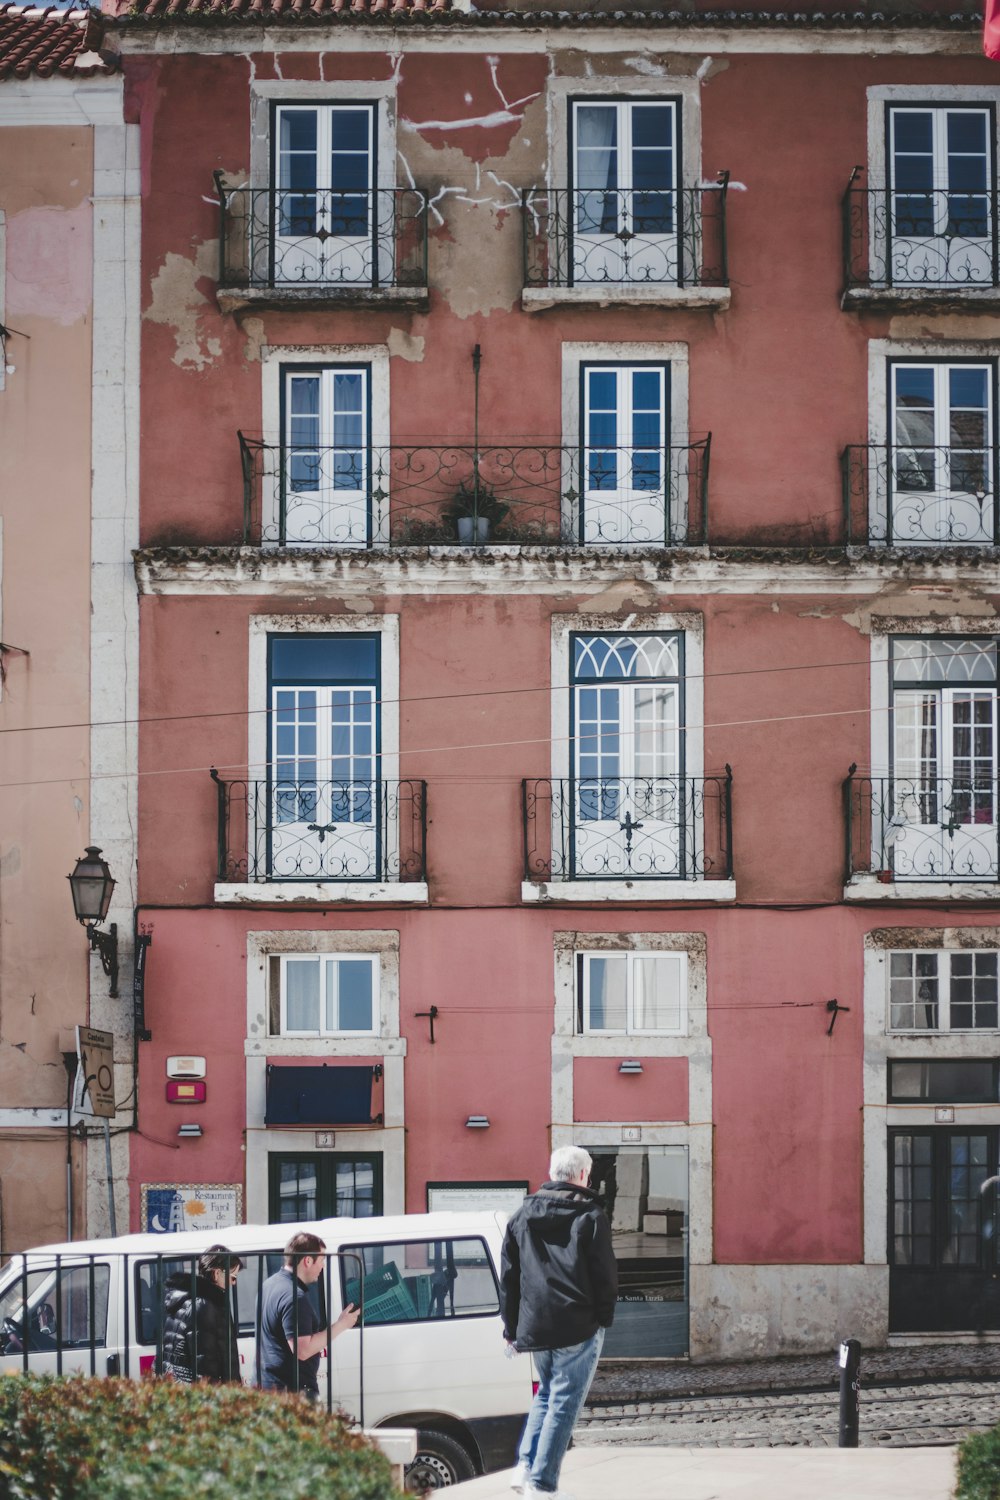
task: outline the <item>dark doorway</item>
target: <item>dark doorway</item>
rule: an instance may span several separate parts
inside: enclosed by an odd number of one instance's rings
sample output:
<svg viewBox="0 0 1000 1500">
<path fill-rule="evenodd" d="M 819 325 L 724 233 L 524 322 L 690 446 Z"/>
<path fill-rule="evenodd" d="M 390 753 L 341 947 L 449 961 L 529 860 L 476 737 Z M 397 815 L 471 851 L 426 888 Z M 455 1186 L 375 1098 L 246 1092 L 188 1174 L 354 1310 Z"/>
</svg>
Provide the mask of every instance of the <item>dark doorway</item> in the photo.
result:
<svg viewBox="0 0 1000 1500">
<path fill-rule="evenodd" d="M 358 1155 L 330 1152 L 316 1153 L 270 1153 L 269 1158 L 269 1223 L 291 1223 L 337 1217 L 363 1218 L 382 1215 L 382 1158 L 380 1153 Z"/>
<path fill-rule="evenodd" d="M 889 1131 L 889 1330 L 893 1333 L 1000 1330 L 1000 1288 L 997 1259 L 997 1185 L 985 1186 L 997 1173 L 997 1127 L 974 1126 L 965 1129 L 945 1127 Z"/>
</svg>

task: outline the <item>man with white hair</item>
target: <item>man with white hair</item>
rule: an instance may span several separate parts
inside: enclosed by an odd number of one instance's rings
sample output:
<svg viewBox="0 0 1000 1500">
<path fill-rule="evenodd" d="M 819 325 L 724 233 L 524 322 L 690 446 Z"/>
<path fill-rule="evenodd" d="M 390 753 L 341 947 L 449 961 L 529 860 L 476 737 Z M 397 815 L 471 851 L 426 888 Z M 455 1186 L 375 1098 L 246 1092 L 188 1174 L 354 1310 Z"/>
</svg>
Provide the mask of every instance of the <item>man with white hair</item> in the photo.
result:
<svg viewBox="0 0 1000 1500">
<path fill-rule="evenodd" d="M 610 1228 L 597 1194 L 589 1188 L 592 1158 L 580 1147 L 566 1146 L 552 1152 L 548 1180 L 524 1202 L 509 1223 L 504 1240 L 501 1267 L 501 1307 L 505 1338 L 519 1350 L 532 1352 L 539 1380 L 523 1434 L 510 1487 L 524 1495 L 570 1500 L 558 1487 L 561 1465 L 600 1356 L 606 1328 L 612 1323 L 617 1292 L 617 1268 L 612 1249 Z"/>
</svg>

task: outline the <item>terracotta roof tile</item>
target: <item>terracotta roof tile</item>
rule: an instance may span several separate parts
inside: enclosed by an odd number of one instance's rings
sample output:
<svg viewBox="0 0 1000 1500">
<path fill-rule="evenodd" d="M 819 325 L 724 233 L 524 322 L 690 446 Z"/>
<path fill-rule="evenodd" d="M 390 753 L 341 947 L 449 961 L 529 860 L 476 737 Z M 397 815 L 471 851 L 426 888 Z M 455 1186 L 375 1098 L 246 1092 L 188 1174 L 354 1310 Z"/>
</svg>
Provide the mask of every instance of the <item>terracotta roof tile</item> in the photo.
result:
<svg viewBox="0 0 1000 1500">
<path fill-rule="evenodd" d="M 452 13 L 452 0 L 123 0 L 119 0 L 118 20 L 125 23 L 187 21 L 194 23 L 210 23 L 214 21 L 301 24 L 375 16 L 399 16 L 420 13 L 433 14 Z"/>
<path fill-rule="evenodd" d="M 0 1 L 0 81 L 11 78 L 25 79 L 31 76 L 47 77 L 59 75 L 77 78 L 113 72 L 117 64 L 117 57 L 104 47 L 104 25 L 100 13 L 94 10 L 72 10 L 29 7 Z"/>
</svg>

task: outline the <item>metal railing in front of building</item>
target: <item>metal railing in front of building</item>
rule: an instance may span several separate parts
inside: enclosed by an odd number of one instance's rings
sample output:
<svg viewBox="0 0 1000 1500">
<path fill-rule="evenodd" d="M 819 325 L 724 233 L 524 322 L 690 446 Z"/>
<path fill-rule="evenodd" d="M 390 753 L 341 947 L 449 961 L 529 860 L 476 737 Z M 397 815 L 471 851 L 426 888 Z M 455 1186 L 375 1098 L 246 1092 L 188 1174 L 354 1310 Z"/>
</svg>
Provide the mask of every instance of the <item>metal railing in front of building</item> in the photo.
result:
<svg viewBox="0 0 1000 1500">
<path fill-rule="evenodd" d="M 166 1247 L 162 1253 L 117 1251 L 52 1253 L 27 1251 L 18 1257 L 18 1276 L 6 1284 L 0 1305 L 0 1360 L 7 1373 L 108 1376 L 137 1379 L 161 1376 L 186 1383 L 205 1353 L 198 1318 L 186 1316 L 182 1364 L 175 1366 L 165 1357 L 166 1297 L 171 1288 L 193 1301 L 199 1293 L 198 1256 L 182 1256 Z M 217 1340 L 212 1353 L 222 1355 L 211 1376 L 219 1381 L 258 1385 L 263 1282 L 283 1266 L 282 1252 L 238 1250 L 223 1267 L 227 1288 L 222 1315 L 225 1337 Z M 364 1426 L 366 1289 L 372 1281 L 359 1250 L 329 1251 L 312 1295 L 317 1330 L 331 1322 L 331 1310 L 352 1303 L 360 1307 L 356 1359 L 350 1361 L 349 1379 L 358 1383 L 351 1395 L 359 1424 Z M 340 1407 L 345 1395 L 335 1387 L 334 1362 L 327 1351 L 315 1398 L 330 1412 Z M 292 1359 L 289 1391 L 304 1390 L 299 1362 Z M 230 1327 L 241 1341 L 253 1340 L 251 1358 L 231 1347 Z M 292 1302 L 293 1338 L 298 1340 L 301 1311 L 297 1298 Z"/>
<path fill-rule="evenodd" d="M 717 182 L 672 189 L 647 189 L 545 187 L 525 189 L 522 194 L 524 286 L 529 289 L 631 286 L 663 288 L 728 287 L 726 208 L 729 172 L 722 172 Z"/>
<path fill-rule="evenodd" d="M 842 491 L 845 538 L 848 545 L 884 544 L 889 545 L 953 546 L 964 545 L 993 546 L 1000 544 L 1000 521 L 996 505 L 999 448 L 995 445 L 983 448 L 933 447 L 884 443 L 848 446 L 842 453 Z"/>
<path fill-rule="evenodd" d="M 218 814 L 218 881 L 225 883 L 264 883 L 297 881 L 401 883 L 423 881 L 426 870 L 426 782 L 415 780 L 296 780 L 278 775 L 272 780 L 223 780 L 213 768 Z"/>
<path fill-rule="evenodd" d="M 243 543 L 256 546 L 377 548 L 428 545 L 467 545 L 665 547 L 704 545 L 708 539 L 708 486 L 711 434 L 685 445 L 598 448 L 530 443 L 297 447 L 239 434 L 244 505 Z"/>
<path fill-rule="evenodd" d="M 1000 256 L 998 252 L 998 194 L 996 184 L 977 190 L 871 188 L 860 186 L 857 180 L 863 169 L 855 168 L 841 204 L 845 288 L 943 293 L 973 289 L 988 290 L 1000 287 Z"/>
<path fill-rule="evenodd" d="M 345 192 L 310 187 L 282 188 L 272 186 L 226 185 L 221 173 L 215 174 L 219 213 L 219 287 L 265 289 L 277 292 L 407 289 L 423 291 L 427 284 L 427 204 L 425 195 L 416 188 L 378 188 Z"/>
<path fill-rule="evenodd" d="M 732 772 L 728 764 L 723 775 L 706 777 L 658 776 L 623 778 L 583 777 L 559 779 L 533 778 L 522 781 L 524 879 L 529 882 L 605 879 L 654 880 L 731 880 L 733 876 L 732 837 Z"/>
<path fill-rule="evenodd" d="M 955 775 L 949 778 L 929 776 L 872 776 L 852 766 L 843 785 L 847 879 L 868 876 L 883 882 L 996 882 L 1000 877 L 997 816 L 999 788 L 995 774 Z"/>
</svg>

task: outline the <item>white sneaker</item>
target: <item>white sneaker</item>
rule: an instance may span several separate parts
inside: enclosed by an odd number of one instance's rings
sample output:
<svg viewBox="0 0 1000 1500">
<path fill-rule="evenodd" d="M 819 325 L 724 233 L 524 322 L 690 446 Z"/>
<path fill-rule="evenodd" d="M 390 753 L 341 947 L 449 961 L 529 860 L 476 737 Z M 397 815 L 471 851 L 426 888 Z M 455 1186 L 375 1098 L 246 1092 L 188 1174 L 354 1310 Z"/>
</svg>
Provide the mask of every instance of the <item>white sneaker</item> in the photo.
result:
<svg viewBox="0 0 1000 1500">
<path fill-rule="evenodd" d="M 528 1480 L 525 1484 L 523 1491 L 524 1500 L 576 1500 L 571 1493 L 561 1489 L 554 1492 L 538 1489 Z"/>
<path fill-rule="evenodd" d="M 510 1489 L 518 1493 L 523 1493 L 529 1485 L 529 1466 L 521 1461 L 512 1472 L 509 1484 Z"/>
</svg>

